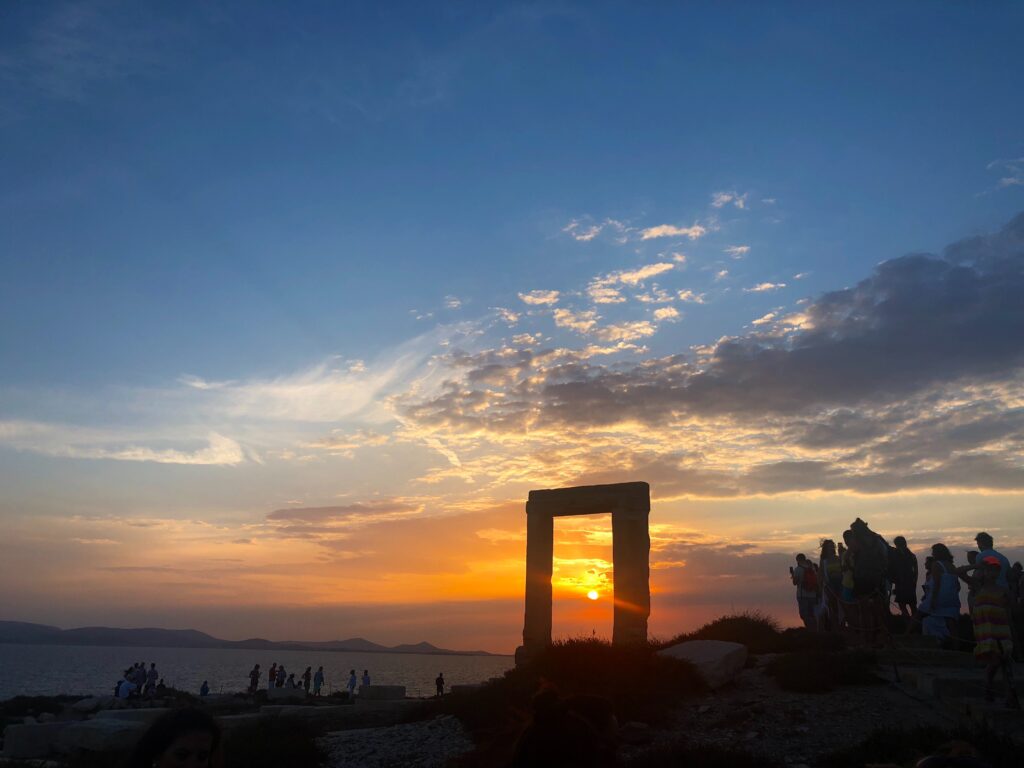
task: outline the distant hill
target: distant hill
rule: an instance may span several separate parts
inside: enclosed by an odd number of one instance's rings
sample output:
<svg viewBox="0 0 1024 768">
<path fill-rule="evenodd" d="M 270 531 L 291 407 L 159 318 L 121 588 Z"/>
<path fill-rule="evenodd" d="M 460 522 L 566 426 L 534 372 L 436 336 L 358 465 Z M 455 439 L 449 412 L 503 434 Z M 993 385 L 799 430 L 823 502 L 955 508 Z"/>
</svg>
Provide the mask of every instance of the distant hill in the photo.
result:
<svg viewBox="0 0 1024 768">
<path fill-rule="evenodd" d="M 446 655 L 495 655 L 484 651 L 461 651 L 439 648 L 426 642 L 388 647 L 360 638 L 330 641 L 272 641 L 256 638 L 239 641 L 223 640 L 195 630 L 178 630 L 154 628 L 135 628 L 85 627 L 64 630 L 53 626 L 23 622 L 0 621 L 0 643 L 132 647 L 199 648 L 231 648 L 247 650 L 276 650 L 343 651 L 369 653 L 408 653 Z"/>
</svg>

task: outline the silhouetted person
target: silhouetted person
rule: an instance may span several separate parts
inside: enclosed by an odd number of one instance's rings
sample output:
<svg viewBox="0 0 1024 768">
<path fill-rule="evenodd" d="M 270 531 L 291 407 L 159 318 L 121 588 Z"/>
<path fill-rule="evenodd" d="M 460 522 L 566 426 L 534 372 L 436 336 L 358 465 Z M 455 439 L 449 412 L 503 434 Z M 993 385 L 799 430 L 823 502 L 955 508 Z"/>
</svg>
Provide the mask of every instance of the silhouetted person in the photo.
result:
<svg viewBox="0 0 1024 768">
<path fill-rule="evenodd" d="M 918 562 L 915 554 L 909 550 L 905 537 L 899 536 L 894 538 L 895 551 L 893 558 L 895 571 L 891 574 L 894 586 L 894 600 L 902 615 L 909 621 L 917 607 L 917 594 Z"/>
<path fill-rule="evenodd" d="M 163 697 L 167 695 L 168 690 L 163 679 L 158 682 L 155 691 L 157 697 Z"/>
<path fill-rule="evenodd" d="M 260 666 L 257 662 L 249 674 L 249 678 L 250 682 L 248 692 L 253 695 L 257 691 L 261 674 L 260 671 Z"/>
<path fill-rule="evenodd" d="M 323 668 L 321 665 L 315 674 L 313 679 L 314 687 L 314 696 L 321 696 L 321 691 L 325 678 Z"/>
<path fill-rule="evenodd" d="M 834 632 L 840 629 L 839 621 L 841 614 L 839 608 L 839 601 L 842 591 L 842 565 L 833 540 L 825 538 L 820 545 L 819 568 L 819 575 L 821 579 L 821 615 L 819 619 L 819 629 L 829 629 Z"/>
<path fill-rule="evenodd" d="M 192 708 L 173 709 L 154 721 L 142 736 L 125 764 L 126 768 L 201 768 L 212 766 L 220 745 L 221 731 L 215 720 L 206 712 Z"/>
<path fill-rule="evenodd" d="M 155 690 L 159 678 L 159 674 L 155 662 L 152 662 L 150 668 L 147 673 L 146 682 L 144 690 L 144 694 L 147 698 L 152 696 Z"/>
<path fill-rule="evenodd" d="M 294 673 L 290 673 L 288 676 L 284 687 L 288 689 L 296 689 L 300 687 L 295 678 Z"/>
<path fill-rule="evenodd" d="M 975 658 L 986 663 L 986 701 L 994 701 L 993 683 L 997 672 L 1002 671 L 1007 689 L 1006 705 L 1013 709 L 1019 709 L 1020 705 L 1014 688 L 1012 662 L 1013 643 L 1011 633 L 1009 612 L 1007 606 L 1005 589 L 998 584 L 1002 563 L 994 556 L 986 556 L 979 561 L 980 585 L 975 597 L 975 603 L 972 614 L 975 644 L 974 652 Z"/>
<path fill-rule="evenodd" d="M 955 635 L 955 623 L 960 613 L 960 586 L 952 555 L 948 548 L 942 542 L 932 546 L 933 563 L 930 572 L 930 586 L 926 600 L 921 606 L 927 615 L 923 622 L 923 633 L 940 638 L 943 642 L 951 643 Z"/>
<path fill-rule="evenodd" d="M 354 696 L 354 693 L 357 686 L 357 682 L 356 673 L 353 668 L 350 672 L 350 676 L 347 685 L 347 689 L 350 697 Z"/>
<path fill-rule="evenodd" d="M 276 684 L 277 670 L 278 663 L 274 662 L 268 672 L 268 689 L 274 688 Z"/>
<path fill-rule="evenodd" d="M 442 671 L 435 680 L 436 694 L 437 697 L 441 697 L 444 693 L 445 683 Z"/>
<path fill-rule="evenodd" d="M 302 676 L 302 686 L 307 695 L 310 691 L 312 676 L 312 671 L 311 666 L 308 666 L 304 672 Z"/>
<path fill-rule="evenodd" d="M 362 676 L 361 683 L 363 686 L 370 687 L 371 683 L 371 679 L 367 670 L 365 668 Z"/>
<path fill-rule="evenodd" d="M 283 665 L 279 665 L 277 671 L 275 685 L 276 688 L 283 688 L 285 684 L 287 678 L 287 674 L 285 669 Z"/>
<path fill-rule="evenodd" d="M 990 557 L 996 558 L 1000 565 L 1000 571 L 997 580 L 997 585 L 1007 593 L 1009 589 L 1009 578 L 1011 566 L 1007 558 L 1001 553 L 994 549 L 994 544 L 993 537 L 986 532 L 980 532 L 976 535 L 975 540 L 979 547 L 978 561 L 980 562 Z"/>
<path fill-rule="evenodd" d="M 796 567 L 790 569 L 792 583 L 797 587 L 797 599 L 799 615 L 805 626 L 809 629 L 816 629 L 815 607 L 818 597 L 817 573 L 804 554 L 800 553 L 796 557 Z"/>
<path fill-rule="evenodd" d="M 209 695 L 210 689 L 208 683 L 208 681 L 204 680 L 200 689 L 200 696 L 205 697 Z"/>
</svg>

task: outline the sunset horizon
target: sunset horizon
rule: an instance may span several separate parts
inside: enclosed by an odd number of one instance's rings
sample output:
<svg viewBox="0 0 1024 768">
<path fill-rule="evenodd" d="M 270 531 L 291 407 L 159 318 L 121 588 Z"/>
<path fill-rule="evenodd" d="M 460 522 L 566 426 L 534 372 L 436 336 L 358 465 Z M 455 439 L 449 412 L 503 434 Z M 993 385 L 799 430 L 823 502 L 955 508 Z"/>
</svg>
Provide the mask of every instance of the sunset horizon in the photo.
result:
<svg viewBox="0 0 1024 768">
<path fill-rule="evenodd" d="M 650 637 L 667 640 L 729 613 L 763 612 L 785 627 L 800 625 L 789 567 L 861 518 L 889 541 L 903 535 L 922 564 L 933 543 L 948 544 L 959 566 L 984 530 L 1011 562 L 1024 560 L 1024 103 L 1019 97 L 1021 7 L 1010 4 L 840 8 L 743 4 L 741 13 L 706 4 L 634 9 L 619 4 L 363 5 L 306 4 L 292 16 L 267 3 L 156 4 L 10 3 L 0 9 L 0 264 L 0 619 L 58 626 L 193 629 L 227 640 L 322 641 L 361 637 L 386 646 L 425 641 L 447 649 L 510 654 L 523 642 L 527 500 L 529 491 L 639 481 L 650 483 Z M 611 638 L 614 579 L 611 514 L 554 519 L 553 636 Z"/>
</svg>

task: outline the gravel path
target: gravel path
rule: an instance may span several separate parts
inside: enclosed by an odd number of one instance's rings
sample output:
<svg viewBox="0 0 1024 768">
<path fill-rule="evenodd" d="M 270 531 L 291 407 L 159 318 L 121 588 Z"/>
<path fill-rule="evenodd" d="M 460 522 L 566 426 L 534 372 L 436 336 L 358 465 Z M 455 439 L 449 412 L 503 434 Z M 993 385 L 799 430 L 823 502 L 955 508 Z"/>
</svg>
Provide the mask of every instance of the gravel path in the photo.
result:
<svg viewBox="0 0 1024 768">
<path fill-rule="evenodd" d="M 329 753 L 327 764 L 330 768 L 388 768 L 400 766 L 412 768 L 442 768 L 449 759 L 471 750 L 474 746 L 458 720 L 451 716 L 440 716 L 431 720 L 385 727 L 350 730 L 329 733 L 319 740 Z"/>
</svg>

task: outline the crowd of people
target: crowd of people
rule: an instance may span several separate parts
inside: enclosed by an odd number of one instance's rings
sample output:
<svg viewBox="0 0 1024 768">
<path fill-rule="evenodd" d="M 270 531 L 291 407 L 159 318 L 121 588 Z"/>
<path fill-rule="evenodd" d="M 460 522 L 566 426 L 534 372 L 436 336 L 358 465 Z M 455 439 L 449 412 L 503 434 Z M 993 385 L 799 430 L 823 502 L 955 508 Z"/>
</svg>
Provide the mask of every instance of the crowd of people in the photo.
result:
<svg viewBox="0 0 1024 768">
<path fill-rule="evenodd" d="M 147 670 L 144 662 L 134 662 L 131 667 L 126 668 L 120 680 L 114 686 L 114 696 L 124 700 L 141 698 L 148 699 L 160 697 L 165 695 L 167 688 L 156 667 L 155 661 Z"/>
<path fill-rule="evenodd" d="M 966 565 L 956 565 L 952 553 L 944 543 L 935 543 L 925 559 L 920 594 L 917 585 L 921 578 L 917 555 L 909 549 L 905 536 L 896 536 L 891 544 L 858 517 L 844 533 L 840 545 L 829 539 L 822 540 L 817 563 L 802 553 L 796 556 L 796 565 L 790 569 L 792 583 L 796 587 L 799 616 L 807 628 L 816 631 L 848 631 L 873 644 L 887 628 L 894 604 L 904 621 L 904 633 L 917 632 L 937 638 L 945 647 L 957 647 L 972 642 L 975 656 L 986 664 L 986 698 L 992 699 L 994 678 L 1001 672 L 1007 683 L 1007 706 L 1020 708 L 1012 682 L 1012 660 L 1023 656 L 1024 583 L 1020 561 L 1013 564 L 995 548 L 992 535 L 980 531 L 975 538 L 978 549 L 968 553 Z M 964 608 L 970 616 L 974 636 L 965 638 L 958 621 Z"/>
</svg>

